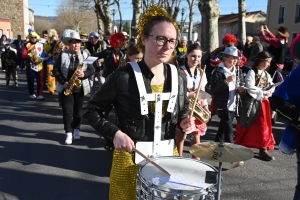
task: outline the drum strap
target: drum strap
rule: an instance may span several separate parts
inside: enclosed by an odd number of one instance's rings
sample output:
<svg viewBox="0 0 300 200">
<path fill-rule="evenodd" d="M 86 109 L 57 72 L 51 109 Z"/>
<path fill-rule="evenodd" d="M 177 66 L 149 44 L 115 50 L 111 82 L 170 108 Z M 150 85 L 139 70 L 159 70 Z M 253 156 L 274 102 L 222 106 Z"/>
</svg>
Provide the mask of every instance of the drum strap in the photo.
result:
<svg viewBox="0 0 300 200">
<path fill-rule="evenodd" d="M 161 141 L 161 134 L 162 112 L 162 104 L 163 100 L 168 100 L 167 112 L 173 113 L 175 106 L 178 93 L 178 73 L 176 68 L 174 65 L 170 65 L 171 71 L 171 77 L 172 87 L 171 92 L 165 93 L 152 93 L 148 94 L 145 86 L 143 76 L 140 69 L 139 65 L 135 62 L 130 62 L 134 72 L 139 92 L 140 97 L 141 115 L 148 115 L 148 101 L 155 101 L 156 109 L 155 107 L 154 137 L 154 141 L 150 143 L 152 146 L 150 151 L 145 155 L 153 156 L 157 156 L 161 150 L 160 146 L 166 144 L 160 144 L 161 142 L 165 143 L 167 141 Z M 173 146 L 172 151 L 173 153 Z"/>
</svg>

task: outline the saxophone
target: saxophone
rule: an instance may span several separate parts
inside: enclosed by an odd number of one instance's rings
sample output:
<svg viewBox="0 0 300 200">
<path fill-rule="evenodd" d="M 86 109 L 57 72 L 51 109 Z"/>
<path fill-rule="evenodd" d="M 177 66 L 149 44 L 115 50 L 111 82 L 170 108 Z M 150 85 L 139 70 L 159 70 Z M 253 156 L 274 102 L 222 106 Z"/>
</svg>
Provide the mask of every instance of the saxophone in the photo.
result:
<svg viewBox="0 0 300 200">
<path fill-rule="evenodd" d="M 83 63 L 79 65 L 73 74 L 70 80 L 69 79 L 69 83 L 70 87 L 64 91 L 64 95 L 68 96 L 68 95 L 72 94 L 75 88 L 76 87 L 80 87 L 82 83 L 81 84 L 81 80 L 77 77 L 76 72 L 80 70 L 82 70 L 83 64 Z"/>
</svg>

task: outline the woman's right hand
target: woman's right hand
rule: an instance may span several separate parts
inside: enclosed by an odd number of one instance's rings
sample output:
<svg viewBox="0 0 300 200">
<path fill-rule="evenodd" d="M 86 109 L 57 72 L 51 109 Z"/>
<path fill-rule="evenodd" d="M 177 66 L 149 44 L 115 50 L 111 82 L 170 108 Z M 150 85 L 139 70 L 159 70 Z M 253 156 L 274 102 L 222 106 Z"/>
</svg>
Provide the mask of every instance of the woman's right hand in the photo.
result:
<svg viewBox="0 0 300 200">
<path fill-rule="evenodd" d="M 121 130 L 117 131 L 114 137 L 113 141 L 115 149 L 121 151 L 132 152 L 134 145 L 135 147 L 134 143 L 130 137 L 121 131 L 119 131 Z"/>
</svg>

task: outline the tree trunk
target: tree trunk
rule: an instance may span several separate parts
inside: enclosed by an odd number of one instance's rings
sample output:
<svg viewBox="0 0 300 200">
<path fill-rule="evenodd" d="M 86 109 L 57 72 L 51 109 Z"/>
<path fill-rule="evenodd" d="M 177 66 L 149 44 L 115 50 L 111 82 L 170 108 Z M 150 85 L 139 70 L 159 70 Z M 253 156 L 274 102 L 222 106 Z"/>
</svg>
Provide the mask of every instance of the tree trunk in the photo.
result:
<svg viewBox="0 0 300 200">
<path fill-rule="evenodd" d="M 188 40 L 192 40 L 193 30 L 193 14 L 194 16 L 193 8 L 195 4 L 196 0 L 187 0 L 189 7 L 189 29 Z"/>
<path fill-rule="evenodd" d="M 246 41 L 246 21 L 245 23 L 246 15 L 246 0 L 238 0 L 238 7 L 239 11 L 238 16 L 239 20 L 238 21 L 238 30 L 239 28 L 238 35 L 238 39 L 240 40 L 242 47 L 243 48 Z"/>
<path fill-rule="evenodd" d="M 112 21 L 110 15 L 109 4 L 110 6 L 110 0 L 94 0 L 95 4 L 95 11 L 98 18 L 103 24 L 103 32 L 99 26 L 100 23 L 98 23 L 98 28 L 101 34 L 102 31 L 104 36 L 107 36 L 111 34 L 112 32 Z"/>
<path fill-rule="evenodd" d="M 218 27 L 218 20 L 220 13 L 220 9 L 218 5 L 217 0 L 200 0 L 198 6 L 202 16 L 201 31 L 201 44 L 203 51 L 209 52 L 208 53 L 203 55 L 203 60 L 206 60 L 209 55 L 209 53 L 213 51 L 214 50 L 219 46 Z"/>
<path fill-rule="evenodd" d="M 130 25 L 129 23 L 131 31 L 131 36 L 135 36 L 136 37 L 137 32 L 137 28 L 139 20 L 141 16 L 142 10 L 142 0 L 132 0 L 133 10 L 133 15 L 132 20 Z"/>
<path fill-rule="evenodd" d="M 122 24 L 123 26 L 122 21 L 122 12 L 120 7 L 120 3 L 119 0 L 115 0 L 115 2 L 117 5 L 120 18 L 119 19 L 119 30 L 117 31 L 121 32 L 122 30 Z"/>
</svg>

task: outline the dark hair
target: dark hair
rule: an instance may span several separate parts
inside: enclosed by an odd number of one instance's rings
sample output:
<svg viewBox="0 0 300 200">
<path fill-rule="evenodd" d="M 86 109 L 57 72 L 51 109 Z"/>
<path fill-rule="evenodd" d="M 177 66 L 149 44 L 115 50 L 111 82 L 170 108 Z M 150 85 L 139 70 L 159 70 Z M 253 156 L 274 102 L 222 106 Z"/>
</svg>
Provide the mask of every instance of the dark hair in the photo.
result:
<svg viewBox="0 0 300 200">
<path fill-rule="evenodd" d="M 143 35 L 147 37 L 149 36 L 149 34 L 152 30 L 153 26 L 159 23 L 166 22 L 171 23 L 173 24 L 175 29 L 176 29 L 176 39 L 178 35 L 178 30 L 177 30 L 175 25 L 174 24 L 175 22 L 171 19 L 167 17 L 163 16 L 155 16 L 150 18 L 149 19 L 145 24 L 144 27 L 142 34 Z"/>
<path fill-rule="evenodd" d="M 48 32 L 49 31 L 45 30 L 41 33 L 44 34 L 48 34 Z"/>
<path fill-rule="evenodd" d="M 186 54 L 188 54 L 195 50 L 200 50 L 202 53 L 203 51 L 201 47 L 198 43 L 194 43 L 192 44 L 187 47 L 187 51 Z M 188 59 L 185 58 L 185 62 L 184 62 L 186 66 Z"/>
<path fill-rule="evenodd" d="M 131 45 L 127 48 L 126 53 L 126 61 L 129 62 L 130 62 L 129 57 L 130 56 L 135 55 L 141 53 L 142 53 L 142 49 L 139 48 L 138 49 L 136 45 Z"/>
<path fill-rule="evenodd" d="M 3 41 L 4 36 L 7 40 L 7 37 L 4 33 L 1 37 L 0 41 Z"/>
<path fill-rule="evenodd" d="M 258 67 L 260 63 L 265 61 L 266 59 L 271 58 L 272 58 L 271 54 L 267 51 L 263 51 L 259 53 L 256 56 L 256 57 L 255 61 L 252 67 L 252 71 L 253 69 L 256 75 L 258 72 Z"/>
</svg>

